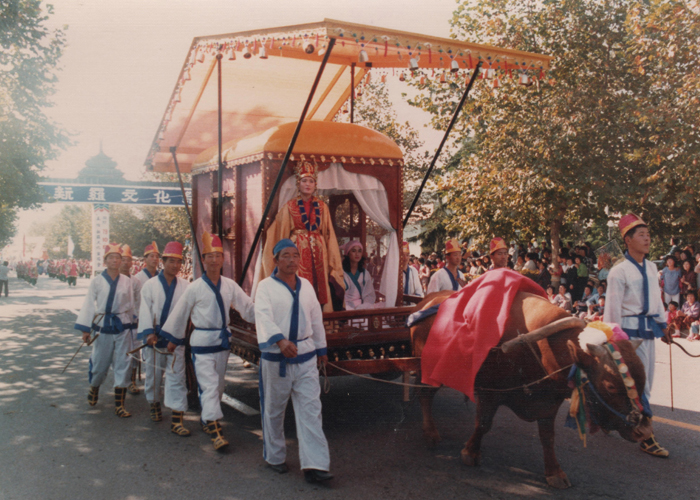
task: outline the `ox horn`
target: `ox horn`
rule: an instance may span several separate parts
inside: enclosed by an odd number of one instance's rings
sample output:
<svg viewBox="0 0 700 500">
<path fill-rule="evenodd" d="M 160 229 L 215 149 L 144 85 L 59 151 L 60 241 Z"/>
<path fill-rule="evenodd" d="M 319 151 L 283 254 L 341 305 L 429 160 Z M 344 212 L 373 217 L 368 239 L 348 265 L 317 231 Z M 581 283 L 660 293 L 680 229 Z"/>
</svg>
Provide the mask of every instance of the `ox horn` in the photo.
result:
<svg viewBox="0 0 700 500">
<path fill-rule="evenodd" d="M 533 343 L 546 338 L 558 332 L 571 328 L 585 328 L 585 322 L 579 318 L 573 317 L 566 317 L 525 334 L 519 336 L 502 344 L 501 348 L 504 353 L 508 353 L 518 348 L 526 343 Z"/>
</svg>

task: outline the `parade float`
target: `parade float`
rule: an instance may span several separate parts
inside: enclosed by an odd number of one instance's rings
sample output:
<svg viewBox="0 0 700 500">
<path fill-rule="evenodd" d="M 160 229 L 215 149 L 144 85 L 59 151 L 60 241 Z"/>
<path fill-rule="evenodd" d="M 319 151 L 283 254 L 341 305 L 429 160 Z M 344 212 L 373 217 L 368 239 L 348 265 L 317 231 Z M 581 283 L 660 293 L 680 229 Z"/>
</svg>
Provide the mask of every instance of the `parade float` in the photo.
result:
<svg viewBox="0 0 700 500">
<path fill-rule="evenodd" d="M 248 294 L 255 291 L 266 231 L 280 208 L 296 194 L 293 169 L 299 161 L 313 162 L 318 169 L 317 194 L 327 202 L 338 243 L 360 239 L 366 251 L 376 257 L 375 279 L 380 302 L 375 309 L 324 312 L 329 358 L 328 375 L 396 373 L 419 369 L 419 358 L 413 356 L 406 318 L 413 310 L 414 298 L 404 296 L 401 267 L 402 232 L 425 183 L 425 178 L 407 214 L 404 208 L 404 162 L 401 149 L 391 138 L 353 122 L 356 95 L 368 81 L 431 79 L 465 89 L 427 173 L 426 180 L 474 83 L 491 91 L 505 77 L 529 86 L 549 69 L 549 56 L 327 19 L 317 23 L 200 37 L 192 41 L 146 161 L 148 171 L 192 174 L 192 206 L 187 206 L 196 245 L 205 230 L 219 235 L 224 245 L 224 275 L 237 281 Z M 232 352 L 252 363 L 260 361 L 255 327 L 232 314 Z"/>
</svg>

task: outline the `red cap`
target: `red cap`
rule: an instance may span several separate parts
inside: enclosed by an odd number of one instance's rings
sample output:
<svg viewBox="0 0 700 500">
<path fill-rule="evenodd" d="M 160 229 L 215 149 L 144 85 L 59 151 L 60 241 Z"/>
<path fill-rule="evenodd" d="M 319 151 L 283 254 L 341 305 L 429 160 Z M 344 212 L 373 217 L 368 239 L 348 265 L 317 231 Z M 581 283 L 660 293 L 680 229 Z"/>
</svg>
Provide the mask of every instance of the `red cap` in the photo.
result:
<svg viewBox="0 0 700 500">
<path fill-rule="evenodd" d="M 203 247 L 202 254 L 203 255 L 210 253 L 214 253 L 218 252 L 223 254 L 223 247 L 221 241 L 219 237 L 215 235 L 211 235 L 209 232 L 205 231 L 202 236 Z"/>
<path fill-rule="evenodd" d="M 638 216 L 634 214 L 630 213 L 622 217 L 619 222 L 618 226 L 620 230 L 622 238 L 624 239 L 625 235 L 632 229 L 638 226 L 642 226 L 647 227 L 647 224 Z"/>
<path fill-rule="evenodd" d="M 462 250 L 457 239 L 453 238 L 453 239 L 448 240 L 445 245 L 445 254 L 449 254 L 450 253 L 459 251 L 460 252 Z"/>
<path fill-rule="evenodd" d="M 106 245 L 105 246 L 105 250 L 104 255 L 105 259 L 109 254 L 115 253 L 121 255 L 122 255 L 121 249 L 119 244 L 114 243 L 110 243 Z"/>
<path fill-rule="evenodd" d="M 183 246 L 178 242 L 172 241 L 167 243 L 164 249 L 162 256 L 163 258 L 168 257 L 178 258 L 182 260 L 183 256 Z"/>
<path fill-rule="evenodd" d="M 145 247 L 144 253 L 144 257 L 145 257 L 151 253 L 155 253 L 159 254 L 160 253 L 158 249 L 157 245 L 155 241 L 153 241 L 153 242 Z"/>
<path fill-rule="evenodd" d="M 507 250 L 508 248 L 504 239 L 500 237 L 496 237 L 491 240 L 490 245 L 490 249 L 489 254 L 493 254 L 496 251 L 501 249 L 505 249 Z"/>
</svg>

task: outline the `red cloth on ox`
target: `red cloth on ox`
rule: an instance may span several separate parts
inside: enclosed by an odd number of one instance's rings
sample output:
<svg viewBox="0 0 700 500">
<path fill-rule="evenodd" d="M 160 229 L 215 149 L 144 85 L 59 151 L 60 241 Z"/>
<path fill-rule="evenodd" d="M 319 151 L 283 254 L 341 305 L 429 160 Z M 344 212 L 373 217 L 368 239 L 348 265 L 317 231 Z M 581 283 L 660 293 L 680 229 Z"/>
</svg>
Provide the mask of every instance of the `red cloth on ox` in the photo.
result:
<svg viewBox="0 0 700 500">
<path fill-rule="evenodd" d="M 532 280 L 512 270 L 504 268 L 489 271 L 482 276 L 451 296 L 441 304 L 422 353 L 421 365 L 422 369 L 422 382 L 433 386 L 444 385 L 453 388 L 465 394 L 474 400 L 474 385 L 476 376 L 490 349 L 498 344 L 504 332 L 513 300 L 518 290 L 546 297 L 544 290 Z"/>
</svg>

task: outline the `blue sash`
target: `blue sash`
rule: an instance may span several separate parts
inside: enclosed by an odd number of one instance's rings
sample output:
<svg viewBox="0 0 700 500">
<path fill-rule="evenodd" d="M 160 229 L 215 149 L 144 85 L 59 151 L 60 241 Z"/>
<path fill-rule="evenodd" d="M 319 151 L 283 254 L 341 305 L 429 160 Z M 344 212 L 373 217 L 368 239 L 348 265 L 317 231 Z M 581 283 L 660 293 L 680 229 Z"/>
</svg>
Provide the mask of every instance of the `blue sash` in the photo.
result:
<svg viewBox="0 0 700 500">
<path fill-rule="evenodd" d="M 404 290 L 403 292 L 406 296 L 409 292 L 409 285 L 410 273 L 410 269 L 408 266 L 404 272 Z"/>
<path fill-rule="evenodd" d="M 163 335 L 161 331 L 163 326 L 167 320 L 172 303 L 172 301 L 177 283 L 177 279 L 175 276 L 169 286 L 161 270 L 158 276 L 159 281 L 163 289 L 166 297 L 160 317 L 159 324 L 155 326 L 155 331 L 152 329 L 146 329 L 139 334 L 137 338 L 145 343 L 146 343 L 146 337 L 152 333 L 154 333 L 159 337 L 155 346 L 156 348 L 165 348 L 170 339 Z"/>
<path fill-rule="evenodd" d="M 661 338 L 665 335 L 660 325 L 654 318 L 658 317 L 658 314 L 648 314 L 649 308 L 649 282 L 646 270 L 646 258 L 644 258 L 641 265 L 625 251 L 625 258 L 632 263 L 637 270 L 642 274 L 643 280 L 643 309 L 641 314 L 630 316 L 638 319 L 638 329 L 622 328 L 631 338 L 635 337 L 645 339 Z M 665 321 L 663 324 L 665 329 L 666 324 Z"/>
<path fill-rule="evenodd" d="M 459 290 L 459 286 L 456 280 L 454 275 L 450 272 L 446 265 L 443 269 L 446 271 L 449 277 L 452 284 L 452 288 L 454 292 Z M 459 273 L 459 271 L 456 272 Z"/>
<path fill-rule="evenodd" d="M 142 271 L 143 272 L 146 274 L 149 279 L 151 279 L 153 277 L 149 272 L 147 269 L 148 268 L 143 268 Z M 162 275 L 162 272 L 161 273 Z"/>
<path fill-rule="evenodd" d="M 120 275 L 119 273 L 116 279 L 112 280 L 105 268 L 102 274 L 103 277 L 107 282 L 110 288 L 104 314 L 103 323 L 102 328 L 95 324 L 91 325 L 93 329 L 102 333 L 109 334 L 120 334 L 126 329 L 121 320 L 117 315 L 112 313 L 112 310 Z"/>
<path fill-rule="evenodd" d="M 222 324 L 222 328 L 202 328 L 195 326 L 195 329 L 205 331 L 218 331 L 221 339 L 221 344 L 217 346 L 191 346 L 191 352 L 195 354 L 206 354 L 225 351 L 230 349 L 229 337 L 230 333 L 227 328 L 225 310 L 223 300 L 220 290 L 222 280 L 221 276 L 216 286 L 211 281 L 206 274 L 202 274 L 202 279 L 210 288 L 214 292 L 221 316 Z"/>
<path fill-rule="evenodd" d="M 295 290 L 292 290 L 290 286 L 284 281 L 277 277 L 277 269 L 275 268 L 271 276 L 276 281 L 282 284 L 291 294 L 293 298 L 292 314 L 290 322 L 289 337 L 287 339 L 297 345 L 298 341 L 299 315 L 299 307 L 300 309 L 299 299 L 301 287 L 301 281 L 298 276 L 295 276 Z M 305 354 L 292 358 L 287 358 L 281 353 L 261 353 L 261 357 L 269 361 L 280 362 L 279 372 L 281 378 L 286 376 L 286 363 L 300 363 L 305 361 L 316 355 L 315 350 L 310 353 Z"/>
</svg>

